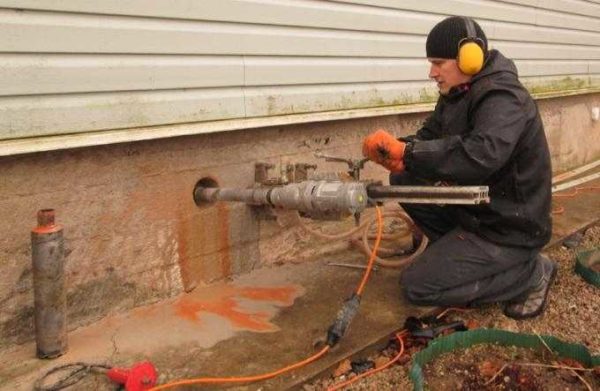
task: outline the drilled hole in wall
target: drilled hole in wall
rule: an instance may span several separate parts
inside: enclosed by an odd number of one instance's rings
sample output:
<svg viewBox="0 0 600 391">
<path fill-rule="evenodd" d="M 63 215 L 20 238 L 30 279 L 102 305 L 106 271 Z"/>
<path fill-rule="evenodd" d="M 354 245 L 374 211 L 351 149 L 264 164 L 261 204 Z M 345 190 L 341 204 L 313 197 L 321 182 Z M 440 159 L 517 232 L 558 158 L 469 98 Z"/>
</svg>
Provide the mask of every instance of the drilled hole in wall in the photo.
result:
<svg viewBox="0 0 600 391">
<path fill-rule="evenodd" d="M 193 195 L 194 200 L 195 204 L 199 207 L 210 205 L 211 202 L 203 200 L 200 196 L 200 192 L 204 189 L 209 188 L 215 188 L 219 187 L 217 180 L 211 177 L 202 177 L 196 184 L 194 188 Z"/>
</svg>

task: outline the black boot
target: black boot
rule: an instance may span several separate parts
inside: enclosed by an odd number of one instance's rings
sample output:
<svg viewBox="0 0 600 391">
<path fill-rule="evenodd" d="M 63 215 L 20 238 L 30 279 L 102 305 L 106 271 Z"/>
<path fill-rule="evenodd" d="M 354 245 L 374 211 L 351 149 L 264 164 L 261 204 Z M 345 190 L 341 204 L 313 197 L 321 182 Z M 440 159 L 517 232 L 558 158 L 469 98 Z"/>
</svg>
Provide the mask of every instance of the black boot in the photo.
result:
<svg viewBox="0 0 600 391">
<path fill-rule="evenodd" d="M 503 308 L 503 313 L 510 318 L 521 319 L 532 318 L 542 313 L 545 307 L 550 287 L 557 273 L 557 263 L 538 253 L 536 259 L 542 271 L 542 275 L 537 284 L 528 291 L 517 298 L 504 303 Z"/>
</svg>

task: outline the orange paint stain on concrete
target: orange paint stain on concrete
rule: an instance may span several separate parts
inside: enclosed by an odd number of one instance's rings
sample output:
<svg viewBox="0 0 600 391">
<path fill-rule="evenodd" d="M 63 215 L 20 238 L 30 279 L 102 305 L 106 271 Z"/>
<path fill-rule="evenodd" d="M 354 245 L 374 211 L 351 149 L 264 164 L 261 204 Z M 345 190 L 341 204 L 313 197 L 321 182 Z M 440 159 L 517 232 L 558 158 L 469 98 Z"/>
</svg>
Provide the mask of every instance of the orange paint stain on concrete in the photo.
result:
<svg viewBox="0 0 600 391">
<path fill-rule="evenodd" d="M 271 301 L 280 303 L 286 306 L 292 305 L 297 291 L 297 289 L 291 286 L 286 287 L 273 288 L 253 287 L 255 288 L 247 287 L 241 288 L 240 292 L 243 297 L 254 300 L 261 301 Z"/>
<path fill-rule="evenodd" d="M 230 298 L 223 298 L 214 302 L 198 302 L 187 300 L 183 300 L 178 303 L 177 312 L 183 318 L 194 321 L 197 320 L 197 317 L 200 312 L 209 312 L 220 316 L 227 319 L 236 327 L 256 331 L 272 331 L 276 329 L 275 326 L 268 322 L 268 315 L 262 312 L 251 314 L 240 312 L 237 308 L 238 304 L 236 299 Z"/>
<path fill-rule="evenodd" d="M 197 298 L 192 295 L 183 296 L 175 304 L 175 312 L 179 317 L 196 322 L 201 322 L 200 318 L 203 312 L 217 315 L 226 319 L 236 328 L 259 332 L 274 331 L 279 329 L 269 321 L 276 314 L 276 307 L 289 306 L 299 294 L 300 288 L 292 286 L 270 287 L 244 287 L 226 286 L 221 289 L 213 290 L 210 297 Z M 256 305 L 262 310 L 252 311 L 252 305 L 245 302 L 243 309 L 240 303 L 240 299 L 250 300 L 254 302 L 263 302 L 263 305 Z M 264 302 L 272 305 L 272 311 L 264 311 Z"/>
</svg>

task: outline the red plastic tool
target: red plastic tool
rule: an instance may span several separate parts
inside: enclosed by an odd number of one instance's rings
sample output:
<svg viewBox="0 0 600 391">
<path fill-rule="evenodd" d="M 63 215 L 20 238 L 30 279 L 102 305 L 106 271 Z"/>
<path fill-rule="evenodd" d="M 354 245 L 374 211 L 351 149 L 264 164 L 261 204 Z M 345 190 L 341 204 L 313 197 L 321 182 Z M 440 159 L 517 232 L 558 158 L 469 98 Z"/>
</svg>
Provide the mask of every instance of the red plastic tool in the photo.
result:
<svg viewBox="0 0 600 391">
<path fill-rule="evenodd" d="M 107 375 L 112 381 L 122 385 L 124 385 L 126 391 L 146 391 L 156 385 L 157 379 L 157 373 L 155 368 L 151 362 L 146 361 L 144 362 L 138 363 L 128 369 L 126 368 L 112 368 L 107 371 Z"/>
</svg>

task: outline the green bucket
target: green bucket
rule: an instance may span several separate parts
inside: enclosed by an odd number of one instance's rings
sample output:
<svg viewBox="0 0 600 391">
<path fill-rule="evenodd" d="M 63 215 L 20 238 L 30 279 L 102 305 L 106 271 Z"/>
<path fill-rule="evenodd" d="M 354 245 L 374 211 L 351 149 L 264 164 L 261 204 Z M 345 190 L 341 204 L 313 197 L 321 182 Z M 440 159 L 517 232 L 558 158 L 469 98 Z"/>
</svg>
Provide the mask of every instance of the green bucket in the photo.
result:
<svg viewBox="0 0 600 391">
<path fill-rule="evenodd" d="M 581 276 L 584 280 L 593 285 L 600 288 L 600 272 L 595 271 L 593 267 L 599 267 L 596 265 L 600 265 L 600 246 L 591 250 L 579 252 L 576 257 L 575 272 Z"/>
</svg>

